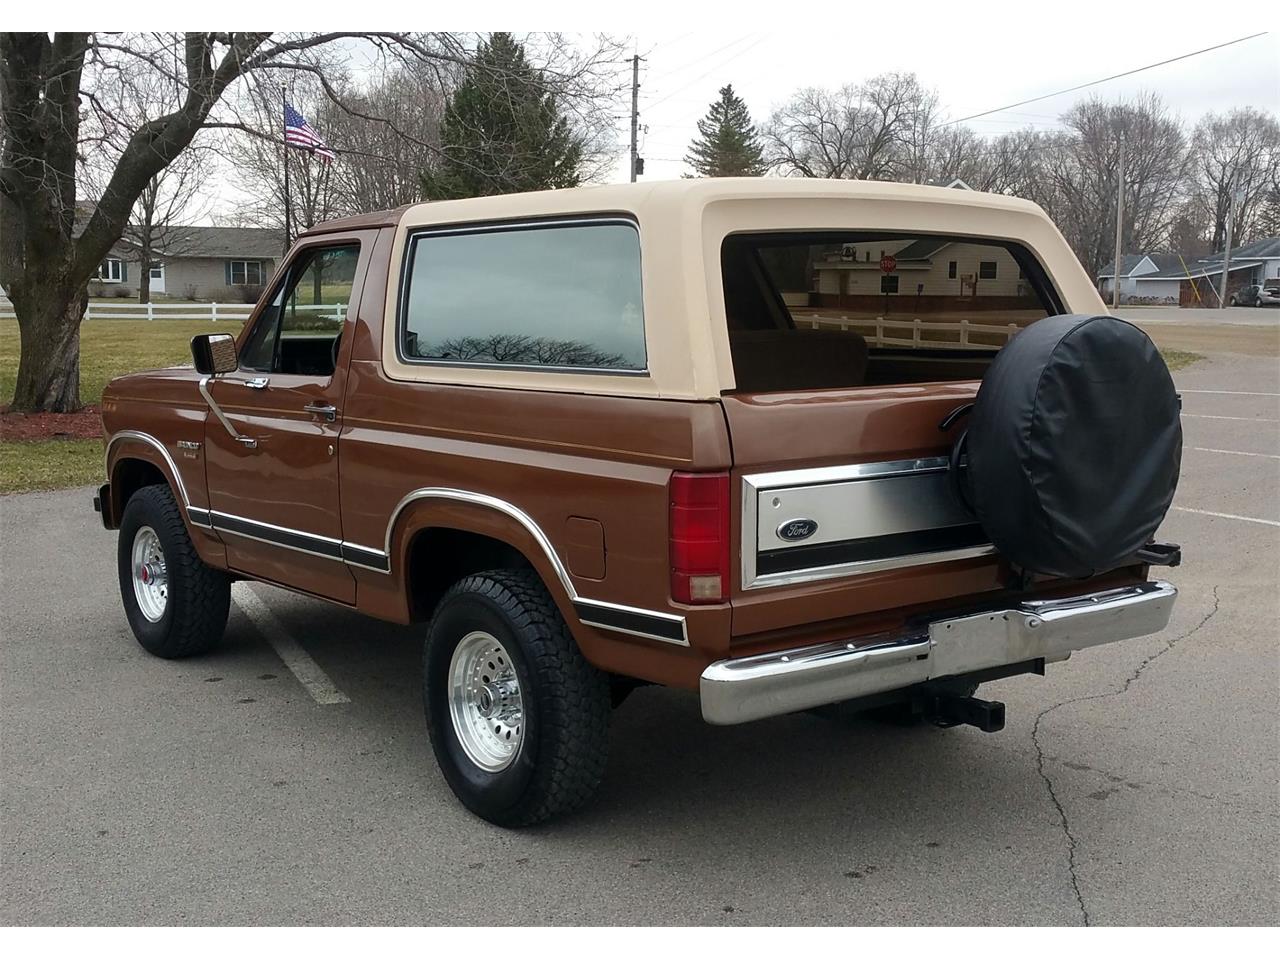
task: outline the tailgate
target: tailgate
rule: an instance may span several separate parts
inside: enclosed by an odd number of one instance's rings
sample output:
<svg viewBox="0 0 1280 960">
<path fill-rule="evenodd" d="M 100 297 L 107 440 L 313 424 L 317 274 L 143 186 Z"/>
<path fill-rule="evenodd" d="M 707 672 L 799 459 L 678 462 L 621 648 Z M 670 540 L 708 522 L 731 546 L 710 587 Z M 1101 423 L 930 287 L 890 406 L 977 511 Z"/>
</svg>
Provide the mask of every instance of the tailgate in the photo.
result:
<svg viewBox="0 0 1280 960">
<path fill-rule="evenodd" d="M 740 561 L 733 598 L 734 642 L 769 641 L 772 635 L 800 629 L 813 636 L 825 629 L 846 635 L 891 627 L 919 606 L 955 600 L 1000 588 L 997 559 L 980 528 L 959 504 L 950 486 L 946 461 L 959 426 L 944 434 L 938 426 L 947 414 L 976 395 L 977 382 L 959 382 L 726 396 L 723 401 L 733 447 Z"/>
</svg>

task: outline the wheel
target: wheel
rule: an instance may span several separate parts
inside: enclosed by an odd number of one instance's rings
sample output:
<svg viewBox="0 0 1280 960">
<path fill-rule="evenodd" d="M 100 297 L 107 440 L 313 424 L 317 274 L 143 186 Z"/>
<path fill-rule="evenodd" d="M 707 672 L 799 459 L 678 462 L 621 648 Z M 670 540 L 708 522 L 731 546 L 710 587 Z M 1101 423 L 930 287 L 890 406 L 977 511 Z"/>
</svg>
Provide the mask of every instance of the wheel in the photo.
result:
<svg viewBox="0 0 1280 960">
<path fill-rule="evenodd" d="M 544 585 L 532 571 L 498 570 L 468 576 L 453 586 L 439 603 L 424 643 L 423 674 L 426 721 L 436 759 L 451 789 L 468 810 L 496 825 L 511 827 L 530 825 L 579 808 L 593 796 L 601 781 L 607 758 L 610 691 L 607 675 L 590 665 L 582 656 Z"/>
<path fill-rule="evenodd" d="M 130 627 L 141 646 L 155 656 L 172 659 L 208 652 L 220 641 L 226 625 L 230 601 L 230 577 L 202 562 L 190 539 L 179 508 L 169 488 L 163 484 L 141 488 L 129 500 L 122 514 L 118 544 L 118 572 L 122 601 Z"/>
</svg>

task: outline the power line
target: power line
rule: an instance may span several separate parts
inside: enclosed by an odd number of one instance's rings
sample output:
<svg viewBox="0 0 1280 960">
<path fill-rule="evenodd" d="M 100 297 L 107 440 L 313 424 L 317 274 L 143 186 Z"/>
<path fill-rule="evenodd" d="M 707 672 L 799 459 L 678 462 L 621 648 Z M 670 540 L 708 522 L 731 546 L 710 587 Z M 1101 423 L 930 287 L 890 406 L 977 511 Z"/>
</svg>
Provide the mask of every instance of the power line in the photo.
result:
<svg viewBox="0 0 1280 960">
<path fill-rule="evenodd" d="M 1076 91 L 1155 68 L 1266 35 L 1265 31 L 1205 48 L 1096 80 L 1074 86 L 1048 94 L 1031 98 L 950 121 L 939 126 L 947 126 L 971 120 L 991 114 L 1010 110 L 1014 108 Z"/>
<path fill-rule="evenodd" d="M 646 109 L 650 110 L 669 99 L 677 93 L 700 81 L 711 74 L 723 68 L 729 63 L 748 52 L 770 37 L 765 34 L 752 43 L 736 52 L 715 66 L 674 90 L 668 95 L 648 104 Z"/>
<path fill-rule="evenodd" d="M 646 76 L 646 81 L 651 83 L 657 80 L 661 80 L 696 66 L 698 61 L 690 61 L 685 64 L 652 76 Z M 751 34 L 747 33 L 725 44 L 702 57 L 702 63 L 722 52 L 747 40 Z"/>
</svg>

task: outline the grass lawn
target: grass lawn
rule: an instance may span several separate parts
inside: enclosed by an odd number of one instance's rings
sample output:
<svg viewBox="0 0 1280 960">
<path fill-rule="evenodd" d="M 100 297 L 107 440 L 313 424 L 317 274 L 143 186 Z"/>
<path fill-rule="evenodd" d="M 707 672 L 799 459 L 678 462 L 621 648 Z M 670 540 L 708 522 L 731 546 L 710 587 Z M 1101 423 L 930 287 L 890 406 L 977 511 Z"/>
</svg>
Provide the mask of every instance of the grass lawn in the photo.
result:
<svg viewBox="0 0 1280 960">
<path fill-rule="evenodd" d="M 239 333 L 239 324 L 233 320 L 216 322 L 164 320 L 147 321 L 91 320 L 83 322 L 81 329 L 81 401 L 86 404 L 99 403 L 104 385 L 120 374 L 191 362 L 189 343 L 192 336 L 206 332 Z M 12 400 L 19 354 L 19 338 L 16 320 L 0 320 L 0 406 Z"/>
<path fill-rule="evenodd" d="M 103 482 L 103 449 L 101 440 L 71 440 L 56 439 L 35 441 L 0 441 L 0 494 L 64 488 Z"/>
<path fill-rule="evenodd" d="M 1171 349 L 1161 349 L 1160 352 L 1170 371 L 1180 370 L 1199 360 L 1203 359 L 1203 355 L 1187 351 Z"/>
</svg>

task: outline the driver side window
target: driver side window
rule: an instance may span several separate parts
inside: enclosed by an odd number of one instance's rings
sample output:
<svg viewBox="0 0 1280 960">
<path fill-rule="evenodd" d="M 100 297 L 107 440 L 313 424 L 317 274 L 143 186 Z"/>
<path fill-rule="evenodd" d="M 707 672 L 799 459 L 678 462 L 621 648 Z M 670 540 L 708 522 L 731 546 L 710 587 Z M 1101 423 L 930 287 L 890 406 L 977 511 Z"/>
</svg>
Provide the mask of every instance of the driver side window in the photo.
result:
<svg viewBox="0 0 1280 960">
<path fill-rule="evenodd" d="M 259 372 L 329 376 L 333 374 L 338 342 L 346 318 L 359 256 L 359 243 L 316 248 L 304 253 L 291 264 L 284 279 L 271 295 L 270 303 L 262 312 L 241 353 L 241 368 Z"/>
</svg>

